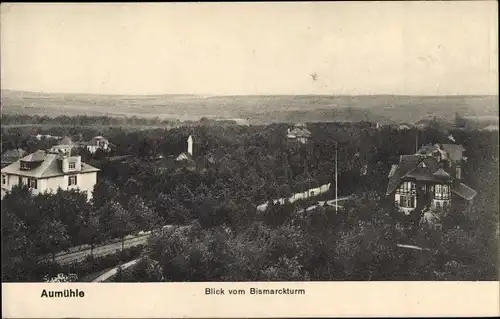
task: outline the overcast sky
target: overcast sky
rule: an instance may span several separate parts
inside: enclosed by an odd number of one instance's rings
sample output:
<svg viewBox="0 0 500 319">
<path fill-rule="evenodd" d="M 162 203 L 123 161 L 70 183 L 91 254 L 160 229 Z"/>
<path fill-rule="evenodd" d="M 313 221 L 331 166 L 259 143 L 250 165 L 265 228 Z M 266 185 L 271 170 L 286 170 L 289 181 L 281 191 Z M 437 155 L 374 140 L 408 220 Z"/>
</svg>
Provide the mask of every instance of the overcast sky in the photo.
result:
<svg viewBox="0 0 500 319">
<path fill-rule="evenodd" d="M 393 2 L 372 3 L 364 2 L 320 3 L 229 3 L 207 4 L 190 3 L 128 4 L 1 4 L 1 85 L 3 89 L 56 92 L 119 94 L 397 94 L 424 95 L 463 94 L 498 94 L 498 51 L 497 2 L 462 2 L 413 3 Z"/>
</svg>

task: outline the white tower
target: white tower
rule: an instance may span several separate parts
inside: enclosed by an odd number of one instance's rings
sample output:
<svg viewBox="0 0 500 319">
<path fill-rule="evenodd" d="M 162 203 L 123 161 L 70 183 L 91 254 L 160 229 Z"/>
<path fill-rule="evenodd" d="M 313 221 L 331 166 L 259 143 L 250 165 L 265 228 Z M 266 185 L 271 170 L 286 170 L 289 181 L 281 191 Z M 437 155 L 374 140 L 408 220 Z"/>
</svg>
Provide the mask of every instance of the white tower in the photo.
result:
<svg viewBox="0 0 500 319">
<path fill-rule="evenodd" d="M 193 153 L 193 139 L 191 135 L 190 135 L 187 140 L 188 146 L 188 152 L 192 157 Z"/>
</svg>

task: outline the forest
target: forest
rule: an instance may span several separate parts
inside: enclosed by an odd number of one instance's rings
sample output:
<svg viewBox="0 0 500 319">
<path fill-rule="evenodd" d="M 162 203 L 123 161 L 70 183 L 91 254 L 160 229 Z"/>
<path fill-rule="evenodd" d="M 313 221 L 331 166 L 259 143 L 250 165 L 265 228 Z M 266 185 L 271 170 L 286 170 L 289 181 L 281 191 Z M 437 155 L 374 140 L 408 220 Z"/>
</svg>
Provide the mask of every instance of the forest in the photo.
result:
<svg viewBox="0 0 500 319">
<path fill-rule="evenodd" d="M 83 244 L 94 246 L 111 238 L 122 238 L 129 234 L 170 225 L 176 226 L 156 234 L 142 251 L 142 261 L 134 268 L 120 272 L 114 281 L 220 281 L 281 280 L 494 280 L 498 278 L 498 139 L 497 133 L 457 129 L 445 134 L 437 127 L 420 130 L 399 131 L 389 127 L 378 129 L 361 122 L 357 123 L 307 123 L 313 137 L 307 145 L 290 144 L 286 139 L 287 124 L 273 124 L 265 126 L 205 125 L 129 130 L 118 127 L 95 128 L 59 127 L 18 127 L 2 128 L 2 150 L 19 147 L 29 151 L 48 147 L 56 141 L 33 139 L 33 131 L 85 140 L 97 135 L 104 135 L 114 146 L 111 154 L 89 154 L 83 149 L 75 149 L 84 161 L 101 169 L 92 201 L 87 202 L 82 194 L 72 190 L 31 196 L 28 189 L 15 189 L 2 199 L 3 264 L 2 281 L 39 281 L 44 276 L 38 270 L 41 256 L 49 256 L 73 246 Z M 465 148 L 468 159 L 464 172 L 466 182 L 478 192 L 472 212 L 449 211 L 441 229 L 430 228 L 402 217 L 384 196 L 389 169 L 401 155 L 414 153 L 417 133 L 419 144 L 447 142 L 449 133 Z M 258 212 L 254 207 L 264 202 L 333 181 L 335 148 L 338 152 L 339 196 L 356 194 L 356 199 L 345 203 L 338 213 L 331 207 L 321 207 L 308 212 L 302 209 L 313 204 L 312 200 L 270 206 L 265 212 Z M 174 157 L 187 150 L 186 139 L 190 134 L 195 138 L 193 161 L 177 162 Z M 411 243 L 429 250 L 418 251 L 401 249 L 397 243 Z M 123 155 L 131 156 L 124 160 L 112 160 Z"/>
</svg>

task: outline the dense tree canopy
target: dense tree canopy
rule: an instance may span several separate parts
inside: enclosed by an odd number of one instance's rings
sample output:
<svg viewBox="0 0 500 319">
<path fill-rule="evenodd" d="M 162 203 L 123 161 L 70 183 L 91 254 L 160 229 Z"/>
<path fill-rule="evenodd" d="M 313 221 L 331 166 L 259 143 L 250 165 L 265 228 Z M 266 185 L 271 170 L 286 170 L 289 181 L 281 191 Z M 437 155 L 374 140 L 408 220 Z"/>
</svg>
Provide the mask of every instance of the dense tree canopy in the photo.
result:
<svg viewBox="0 0 500 319">
<path fill-rule="evenodd" d="M 19 147 L 29 151 L 50 146 L 51 142 L 30 137 L 36 133 L 78 136 L 82 141 L 102 134 L 114 144 L 111 154 L 93 156 L 80 149 L 85 162 L 101 168 L 91 202 L 86 201 L 83 194 L 73 191 L 31 196 L 27 188 L 16 188 L 2 199 L 3 251 L 8 258 L 2 269 L 3 276 L 12 281 L 28 279 L 38 256 L 54 254 L 71 246 L 85 244 L 93 247 L 109 239 L 169 225 L 180 226 L 155 236 L 137 267 L 120 273 L 120 280 L 144 281 L 251 280 L 389 280 L 497 278 L 498 248 L 498 135 L 487 132 L 458 130 L 450 132 L 459 143 L 465 146 L 468 159 L 463 169 L 466 183 L 478 191 L 473 212 L 451 211 L 444 217 L 442 229 L 429 229 L 417 222 L 410 223 L 385 203 L 384 196 L 390 166 L 398 161 L 400 155 L 414 153 L 416 139 L 419 144 L 447 142 L 447 135 L 437 128 L 401 131 L 387 127 L 379 130 L 359 123 L 312 123 L 307 125 L 313 136 L 307 145 L 291 144 L 285 138 L 287 124 L 274 124 L 266 126 L 202 125 L 165 129 L 129 130 L 119 127 L 96 128 L 40 127 L 2 128 L 2 150 Z M 323 195 L 327 200 L 334 197 L 335 149 L 338 155 L 339 195 L 358 194 L 359 200 L 345 203 L 338 213 L 330 206 L 306 211 L 302 208 L 314 204 L 308 201 L 271 205 L 264 211 L 256 211 L 257 205 L 326 183 L 332 183 L 332 191 Z M 187 150 L 186 139 L 191 133 L 195 140 L 193 161 L 177 162 L 174 157 Z M 395 245 L 404 240 L 429 249 L 421 251 L 403 250 Z M 123 155 L 131 155 L 126 159 L 115 160 Z"/>
</svg>

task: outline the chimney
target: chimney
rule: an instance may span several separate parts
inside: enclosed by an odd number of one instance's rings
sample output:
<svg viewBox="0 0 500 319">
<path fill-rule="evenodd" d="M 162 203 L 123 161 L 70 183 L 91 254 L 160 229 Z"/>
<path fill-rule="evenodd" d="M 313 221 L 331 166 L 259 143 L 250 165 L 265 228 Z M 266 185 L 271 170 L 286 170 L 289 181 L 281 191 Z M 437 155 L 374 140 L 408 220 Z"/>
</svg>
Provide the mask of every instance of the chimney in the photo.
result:
<svg viewBox="0 0 500 319">
<path fill-rule="evenodd" d="M 62 158 L 62 166 L 61 168 L 63 173 L 65 173 L 69 172 L 69 159 L 68 157 L 63 155 Z"/>
</svg>

